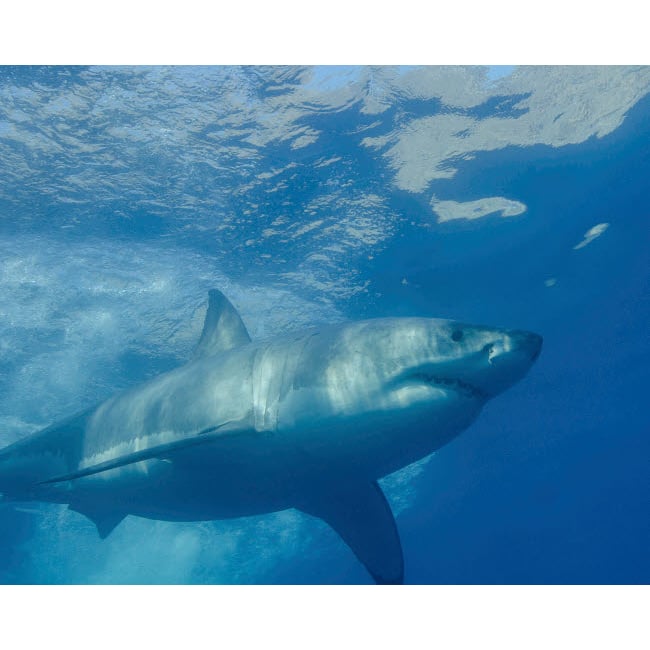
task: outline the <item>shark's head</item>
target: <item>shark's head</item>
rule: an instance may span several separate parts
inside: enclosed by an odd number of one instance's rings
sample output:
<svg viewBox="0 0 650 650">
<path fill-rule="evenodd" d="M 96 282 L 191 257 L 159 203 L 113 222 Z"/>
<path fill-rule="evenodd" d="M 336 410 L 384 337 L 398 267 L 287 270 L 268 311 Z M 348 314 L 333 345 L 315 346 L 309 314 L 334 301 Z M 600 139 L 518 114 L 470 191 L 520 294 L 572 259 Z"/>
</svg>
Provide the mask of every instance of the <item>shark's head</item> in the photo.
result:
<svg viewBox="0 0 650 650">
<path fill-rule="evenodd" d="M 387 374 L 384 380 L 397 386 L 427 386 L 447 392 L 455 392 L 472 399 L 485 401 L 504 391 L 522 378 L 540 354 L 543 337 L 527 331 L 499 329 L 434 319 L 396 319 L 392 325 L 392 334 L 386 337 L 378 336 L 377 345 L 384 348 L 382 356 Z"/>
<path fill-rule="evenodd" d="M 289 429 L 308 432 L 309 444 L 329 449 L 333 457 L 346 454 L 358 466 L 362 458 L 377 476 L 382 476 L 430 453 L 458 434 L 474 420 L 485 403 L 521 379 L 541 353 L 542 337 L 529 332 L 471 325 L 446 320 L 419 318 L 386 318 L 354 322 L 314 332 L 303 344 L 291 385 L 280 407 L 280 425 Z"/>
<path fill-rule="evenodd" d="M 529 332 L 471 325 L 446 320 L 423 318 L 386 318 L 353 323 L 339 331 L 337 337 L 323 339 L 317 359 L 328 359 L 326 368 L 311 367 L 306 373 L 312 375 L 318 374 L 326 380 L 329 404 L 335 412 L 361 416 L 371 411 L 404 418 L 410 413 L 416 417 L 448 412 L 451 408 L 464 413 L 477 412 L 484 403 L 521 379 L 539 356 L 542 344 L 541 336 Z"/>
<path fill-rule="evenodd" d="M 368 347 L 370 363 L 376 367 L 377 377 L 387 392 L 409 388 L 415 389 L 427 387 L 447 393 L 456 393 L 469 399 L 484 401 L 502 392 L 522 378 L 537 358 L 541 350 L 542 338 L 531 332 L 493 328 L 437 319 L 404 318 L 375 320 L 361 336 Z"/>
</svg>

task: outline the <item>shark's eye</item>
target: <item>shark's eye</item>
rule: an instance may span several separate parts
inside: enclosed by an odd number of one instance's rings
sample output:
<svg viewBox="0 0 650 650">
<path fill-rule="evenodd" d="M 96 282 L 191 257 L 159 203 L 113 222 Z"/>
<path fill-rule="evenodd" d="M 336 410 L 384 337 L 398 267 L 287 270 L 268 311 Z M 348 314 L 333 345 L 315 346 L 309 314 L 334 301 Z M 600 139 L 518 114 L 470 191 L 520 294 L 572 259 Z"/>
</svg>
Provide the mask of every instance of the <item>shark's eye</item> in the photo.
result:
<svg viewBox="0 0 650 650">
<path fill-rule="evenodd" d="M 463 331 L 459 329 L 455 329 L 457 330 L 454 330 L 451 336 L 452 340 L 453 340 L 457 342 L 461 341 L 463 337 Z"/>
</svg>

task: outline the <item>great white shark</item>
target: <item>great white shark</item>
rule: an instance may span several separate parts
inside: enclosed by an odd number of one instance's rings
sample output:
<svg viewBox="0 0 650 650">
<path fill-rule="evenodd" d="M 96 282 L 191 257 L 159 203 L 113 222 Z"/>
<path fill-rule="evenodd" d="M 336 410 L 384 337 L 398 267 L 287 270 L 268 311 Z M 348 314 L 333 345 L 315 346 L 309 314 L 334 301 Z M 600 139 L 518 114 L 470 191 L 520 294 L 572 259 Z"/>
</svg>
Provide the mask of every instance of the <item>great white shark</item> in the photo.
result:
<svg viewBox="0 0 650 650">
<path fill-rule="evenodd" d="M 65 504 L 93 521 L 103 539 L 128 515 L 171 521 L 197 521 L 248 516 L 294 508 L 324 520 L 338 533 L 378 583 L 403 583 L 403 553 L 394 517 L 377 480 L 438 450 L 472 423 L 485 403 L 522 378 L 539 355 L 543 338 L 531 332 L 491 328 L 429 318 L 378 318 L 322 327 L 253 343 L 239 314 L 221 291 L 211 290 L 202 334 L 192 359 L 186 364 L 116 396 L 87 411 L 50 426 L 0 450 L 0 491 L 7 501 L 39 501 Z"/>
</svg>

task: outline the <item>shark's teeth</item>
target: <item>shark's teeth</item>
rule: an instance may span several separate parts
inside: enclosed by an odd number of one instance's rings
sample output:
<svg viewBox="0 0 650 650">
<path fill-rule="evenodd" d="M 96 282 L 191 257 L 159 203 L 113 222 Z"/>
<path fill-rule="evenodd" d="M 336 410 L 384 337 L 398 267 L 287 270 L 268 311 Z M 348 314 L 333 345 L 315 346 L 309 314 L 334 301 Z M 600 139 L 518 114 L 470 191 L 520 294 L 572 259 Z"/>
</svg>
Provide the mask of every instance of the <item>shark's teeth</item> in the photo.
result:
<svg viewBox="0 0 650 650">
<path fill-rule="evenodd" d="M 423 382 L 429 384 L 449 388 L 469 397 L 480 399 L 487 399 L 487 395 L 480 389 L 470 384 L 459 379 L 444 377 L 439 376 L 423 372 L 416 372 L 418 373 L 409 374 L 407 378 L 410 382 L 414 380 Z"/>
</svg>

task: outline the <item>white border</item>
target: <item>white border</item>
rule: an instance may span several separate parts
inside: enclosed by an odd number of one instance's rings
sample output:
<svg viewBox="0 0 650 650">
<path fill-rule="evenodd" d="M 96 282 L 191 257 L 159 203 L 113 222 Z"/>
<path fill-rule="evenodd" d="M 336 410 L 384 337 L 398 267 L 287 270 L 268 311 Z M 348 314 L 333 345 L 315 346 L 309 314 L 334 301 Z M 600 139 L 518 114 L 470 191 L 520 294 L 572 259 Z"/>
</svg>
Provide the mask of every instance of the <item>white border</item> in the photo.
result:
<svg viewBox="0 0 650 650">
<path fill-rule="evenodd" d="M 341 0 L 314 3 L 303 0 L 249 0 L 242 2 L 209 2 L 198 0 L 148 2 L 133 0 L 116 0 L 92 3 L 75 0 L 24 0 L 3 6 L 0 64 L 151 64 L 309 64 L 313 63 L 474 64 L 612 64 L 649 63 L 645 14 L 638 0 L 580 3 L 553 0 L 525 2 L 510 0 L 443 2 L 412 0 L 366 3 Z"/>
<path fill-rule="evenodd" d="M 12 648 L 138 648 L 256 648 L 260 647 L 305 648 L 445 648 L 513 648 L 530 650 L 556 648 L 603 648 L 648 649 L 650 641 L 647 619 L 648 587 L 619 587 L 473 587 L 451 586 L 429 587 L 385 587 L 363 586 L 335 587 L 229 587 L 0 587 L 3 647 Z"/>
<path fill-rule="evenodd" d="M 123 0 L 96 4 L 84 2 L 24 2 L 4 6 L 0 64 L 172 63 L 177 64 L 397 63 L 468 64 L 648 63 L 647 28 L 637 1 L 576 3 L 554 0 L 542 3 L 498 2 L 427 3 L 423 0 L 355 4 L 340 0 L 315 5 L 301 1 L 227 3 L 187 2 L 136 3 Z M 4 647 L 88 648 L 175 647 L 239 647 L 280 646 L 287 648 L 526 648 L 619 647 L 631 650 L 650 647 L 647 617 L 648 587 L 415 587 L 393 588 L 357 587 L 0 587 L 1 628 Z"/>
</svg>

